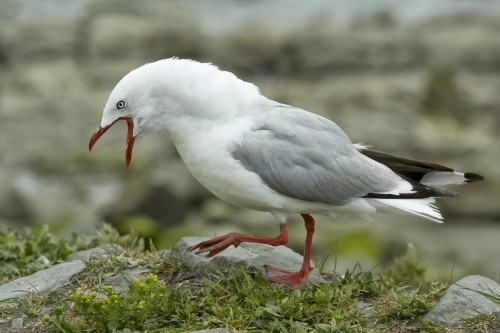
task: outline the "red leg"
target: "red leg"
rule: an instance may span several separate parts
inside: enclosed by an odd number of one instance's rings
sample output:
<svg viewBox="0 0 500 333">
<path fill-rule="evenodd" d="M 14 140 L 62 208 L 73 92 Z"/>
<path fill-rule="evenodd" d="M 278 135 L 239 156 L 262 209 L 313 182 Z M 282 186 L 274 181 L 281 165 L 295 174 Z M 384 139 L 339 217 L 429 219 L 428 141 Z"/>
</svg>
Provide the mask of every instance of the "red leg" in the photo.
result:
<svg viewBox="0 0 500 333">
<path fill-rule="evenodd" d="M 208 252 L 208 258 L 215 255 L 232 245 L 236 247 L 243 242 L 250 242 L 266 244 L 274 246 L 283 245 L 288 242 L 288 231 L 285 223 L 280 223 L 280 235 L 275 238 L 248 235 L 237 233 L 231 233 L 214 238 L 200 243 L 189 248 L 190 251 L 198 249 L 195 253 L 199 254 Z"/>
<path fill-rule="evenodd" d="M 295 288 L 299 286 L 302 281 L 307 281 L 309 274 L 313 269 L 310 264 L 312 240 L 315 228 L 315 222 L 312 216 L 308 214 L 301 214 L 304 221 L 307 233 L 306 238 L 303 261 L 301 269 L 297 272 L 291 272 L 283 270 L 270 266 L 266 266 L 268 274 L 268 280 L 276 282 L 281 283 L 291 288 Z"/>
</svg>

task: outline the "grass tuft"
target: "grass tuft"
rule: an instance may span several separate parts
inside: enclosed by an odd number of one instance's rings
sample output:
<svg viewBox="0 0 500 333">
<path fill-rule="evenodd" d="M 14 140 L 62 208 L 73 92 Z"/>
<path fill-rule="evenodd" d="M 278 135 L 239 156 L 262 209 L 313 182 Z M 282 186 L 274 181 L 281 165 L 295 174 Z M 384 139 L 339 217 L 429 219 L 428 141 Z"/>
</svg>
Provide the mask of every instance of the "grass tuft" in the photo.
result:
<svg viewBox="0 0 500 333">
<path fill-rule="evenodd" d="M 390 278 L 376 277 L 369 272 L 352 271 L 343 276 L 332 276 L 328 283 L 315 285 L 306 283 L 298 289 L 292 290 L 248 273 L 245 268 L 225 271 L 204 279 L 190 279 L 173 283 L 161 278 L 162 275 L 170 277 L 173 272 L 163 272 L 175 266 L 171 257 L 157 274 L 150 273 L 144 281 L 135 278 L 126 289 L 118 293 L 112 286 L 103 285 L 99 288 L 77 289 L 68 296 L 71 305 L 64 309 L 55 308 L 51 317 L 42 317 L 47 324 L 47 329 L 54 332 L 75 331 L 111 332 L 118 330 L 159 330 L 167 332 L 184 331 L 208 328 L 227 327 L 236 331 L 295 332 L 330 332 L 334 331 L 357 332 L 368 330 L 372 324 L 382 329 L 394 329 L 393 323 L 397 322 L 399 326 L 418 325 L 424 313 L 430 308 L 442 289 L 442 285 L 431 285 L 430 289 L 422 288 L 413 289 L 395 284 Z M 367 303 L 373 310 L 370 315 L 361 315 L 356 305 L 361 302 Z"/>
<path fill-rule="evenodd" d="M 64 259 L 70 254 L 87 247 L 83 240 L 75 235 L 69 240 L 63 240 L 57 241 L 50 232 L 47 225 L 39 225 L 32 228 L 27 228 L 23 231 L 9 227 L 5 232 L 0 233 L 0 273 L 0 285 L 16 278 L 29 275 L 48 267 Z"/>
</svg>

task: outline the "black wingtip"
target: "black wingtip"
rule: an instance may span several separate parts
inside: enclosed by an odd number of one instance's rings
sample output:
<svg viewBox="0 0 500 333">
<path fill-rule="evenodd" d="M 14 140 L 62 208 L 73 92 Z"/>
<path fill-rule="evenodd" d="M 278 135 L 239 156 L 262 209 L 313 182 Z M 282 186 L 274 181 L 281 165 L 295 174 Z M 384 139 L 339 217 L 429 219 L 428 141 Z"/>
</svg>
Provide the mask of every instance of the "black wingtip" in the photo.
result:
<svg viewBox="0 0 500 333">
<path fill-rule="evenodd" d="M 464 174 L 465 179 L 466 177 L 466 182 L 469 183 L 479 181 L 483 181 L 485 178 L 482 176 L 478 174 L 468 172 Z"/>
</svg>

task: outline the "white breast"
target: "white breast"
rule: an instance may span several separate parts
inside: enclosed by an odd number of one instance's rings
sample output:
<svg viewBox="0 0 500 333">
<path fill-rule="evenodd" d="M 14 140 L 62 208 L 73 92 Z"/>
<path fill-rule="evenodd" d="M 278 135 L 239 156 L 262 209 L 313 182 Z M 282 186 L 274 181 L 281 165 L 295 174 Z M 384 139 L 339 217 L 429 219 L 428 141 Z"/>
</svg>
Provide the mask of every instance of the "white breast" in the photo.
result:
<svg viewBox="0 0 500 333">
<path fill-rule="evenodd" d="M 271 211 L 282 207 L 282 196 L 270 189 L 261 179 L 258 175 L 245 169 L 238 160 L 234 159 L 231 153 L 232 148 L 236 144 L 244 128 L 249 125 L 241 121 L 230 126 L 217 127 L 191 134 L 187 140 L 176 144 L 178 151 L 189 170 L 198 181 L 215 195 L 224 201 L 237 206 L 264 211 Z"/>
</svg>

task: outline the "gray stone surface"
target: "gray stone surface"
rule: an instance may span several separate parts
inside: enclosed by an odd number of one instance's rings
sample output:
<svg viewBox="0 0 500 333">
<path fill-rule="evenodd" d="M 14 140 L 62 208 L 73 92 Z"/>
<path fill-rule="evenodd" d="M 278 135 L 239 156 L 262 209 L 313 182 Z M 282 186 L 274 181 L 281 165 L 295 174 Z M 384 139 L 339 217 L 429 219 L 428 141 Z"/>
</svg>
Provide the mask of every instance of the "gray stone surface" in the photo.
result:
<svg viewBox="0 0 500 333">
<path fill-rule="evenodd" d="M 500 285 L 494 281 L 485 277 L 477 275 L 473 275 L 463 278 L 448 288 L 446 293 L 437 303 L 434 307 L 427 315 L 428 319 L 438 323 L 452 325 L 459 324 L 466 319 L 472 318 L 480 314 L 490 314 L 500 310 L 500 305 L 496 303 L 484 296 L 474 291 L 477 291 L 495 295 L 500 295 Z M 465 289 L 469 288 L 473 290 Z"/>
<path fill-rule="evenodd" d="M 93 256 L 100 256 L 113 253 L 113 251 L 120 251 L 124 250 L 121 246 L 113 244 L 107 244 L 85 251 L 77 252 L 68 257 L 66 261 L 35 273 L 31 275 L 23 277 L 7 283 L 0 286 L 0 307 L 8 304 L 8 300 L 27 296 L 31 293 L 43 293 L 53 289 L 57 289 L 63 286 L 75 275 L 83 271 L 86 267 L 84 261 Z"/>
<path fill-rule="evenodd" d="M 12 319 L 11 324 L 13 329 L 18 330 L 23 328 L 23 318 L 14 318 L 16 319 Z"/>
<path fill-rule="evenodd" d="M 377 314 L 376 312 L 373 308 L 372 304 L 365 302 L 361 302 L 356 303 L 355 308 L 361 315 L 366 316 L 374 316 Z"/>
<path fill-rule="evenodd" d="M 367 317 L 368 321 L 368 327 L 372 327 L 376 325 L 377 321 L 377 313 L 373 307 L 373 305 L 369 303 L 360 301 L 360 302 L 356 303 L 355 308 L 361 316 L 366 317 Z"/>
<path fill-rule="evenodd" d="M 131 281 L 132 281 L 136 278 L 142 281 L 146 279 L 144 275 L 150 271 L 150 269 L 138 267 L 134 267 L 129 269 L 125 270 L 114 276 L 105 279 L 101 285 L 111 285 L 115 288 L 113 288 L 116 292 L 120 292 L 125 291 L 128 287 Z"/>
<path fill-rule="evenodd" d="M 121 252 L 124 252 L 125 250 L 123 247 L 117 244 L 105 244 L 88 250 L 82 251 L 77 252 L 72 254 L 66 258 L 65 262 L 70 262 L 78 260 L 88 260 L 94 256 L 115 255 Z"/>
<path fill-rule="evenodd" d="M 173 250 L 173 255 L 180 259 L 190 271 L 215 271 L 219 266 L 238 268 L 242 266 L 248 267 L 250 271 L 254 272 L 266 277 L 267 273 L 264 266 L 268 265 L 280 268 L 285 270 L 296 271 L 300 269 L 302 262 L 302 256 L 288 248 L 284 246 L 279 246 L 275 247 L 256 243 L 242 243 L 236 249 L 232 246 L 211 258 L 207 258 L 204 254 L 198 255 L 191 251 L 188 251 L 187 248 L 209 239 L 205 237 L 183 237 L 175 246 Z M 309 282 L 317 283 L 326 281 L 320 275 L 318 270 L 314 269 L 309 276 Z"/>
<path fill-rule="evenodd" d="M 35 273 L 29 276 L 23 277 L 0 286 L 0 301 L 6 301 L 9 299 L 15 299 L 26 296 L 31 293 L 42 293 L 50 290 L 59 288 L 66 284 L 70 278 L 79 273 L 85 269 L 85 264 L 81 259 L 76 261 L 61 263 Z M 0 307 L 7 303 L 3 302 L 0 303 Z"/>
</svg>

